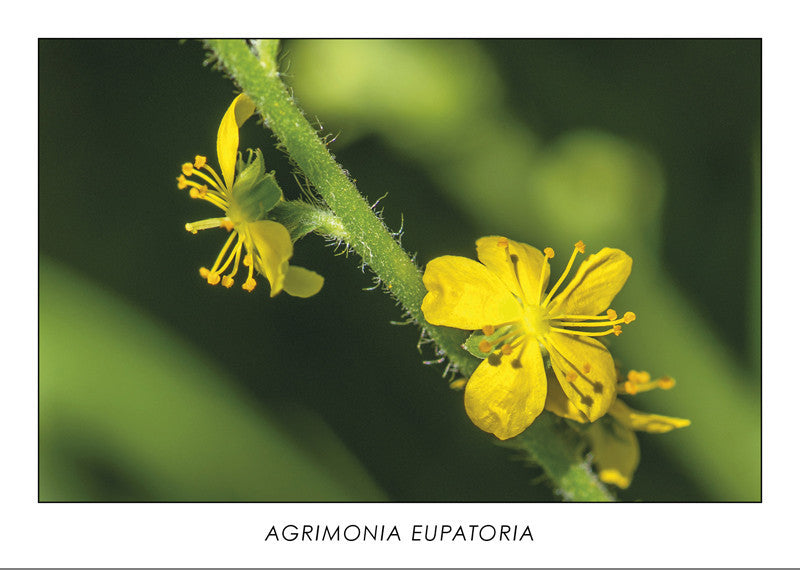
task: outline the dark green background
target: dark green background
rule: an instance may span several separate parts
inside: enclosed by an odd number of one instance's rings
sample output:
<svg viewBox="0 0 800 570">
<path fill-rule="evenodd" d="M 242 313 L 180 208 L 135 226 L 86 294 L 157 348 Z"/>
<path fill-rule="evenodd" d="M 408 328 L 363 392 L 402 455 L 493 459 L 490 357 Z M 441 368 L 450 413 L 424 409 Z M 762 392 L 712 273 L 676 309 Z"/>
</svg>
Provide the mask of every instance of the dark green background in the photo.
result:
<svg viewBox="0 0 800 570">
<path fill-rule="evenodd" d="M 415 348 L 419 334 L 416 328 L 390 325 L 401 313 L 386 294 L 363 290 L 373 284 L 354 256 L 337 256 L 315 235 L 297 243 L 295 261 L 327 277 L 322 293 L 305 301 L 283 295 L 270 300 L 263 280 L 253 294 L 206 285 L 197 274 L 198 266 L 211 264 L 223 240 L 212 231 L 192 236 L 183 230 L 184 222 L 217 215 L 209 205 L 192 201 L 174 185 L 181 164 L 200 152 L 214 160 L 216 129 L 236 89 L 226 77 L 202 64 L 206 56 L 199 42 L 41 40 L 39 46 L 39 242 L 42 296 L 78 309 L 96 302 L 91 285 L 106 290 L 192 351 L 198 351 L 243 400 L 270 418 L 300 446 L 320 450 L 316 431 L 294 427 L 298 417 L 279 420 L 293 409 L 321 417 L 383 494 L 369 491 L 327 498 L 386 498 L 399 501 L 528 501 L 554 498 L 548 484 L 529 485 L 539 474 L 468 422 L 460 395 L 449 390 L 438 366 L 424 366 Z M 446 54 L 451 68 L 422 63 L 426 73 L 470 75 L 473 52 L 491 69 L 499 95 L 491 103 L 516 130 L 535 132 L 540 148 L 554 148 L 563 134 L 579 129 L 611 135 L 654 158 L 663 180 L 663 200 L 647 251 L 704 326 L 702 333 L 740 373 L 740 386 L 759 410 L 760 376 L 760 242 L 759 185 L 761 42 L 756 40 L 589 40 L 496 41 L 413 43 L 419 53 Z M 340 137 L 330 148 L 372 202 L 389 191 L 383 202 L 387 224 L 396 230 L 404 214 L 404 246 L 422 263 L 444 252 L 471 256 L 474 239 L 492 232 L 540 246 L 565 244 L 548 242 L 534 210 L 527 235 L 470 209 L 470 196 L 446 187 L 433 158 L 426 162 L 402 146 L 415 144 L 375 99 L 351 102 L 353 112 L 326 113 L 320 92 L 303 94 L 305 71 L 317 46 L 288 41 L 283 46 L 290 84 L 311 119 Z M 129 461 L 110 428 L 117 420 L 112 416 L 84 426 L 75 414 L 42 432 L 40 498 L 44 500 L 303 499 L 303 487 L 265 495 L 256 478 L 233 491 L 218 485 L 214 469 L 198 469 L 195 456 L 174 461 L 175 478 L 208 479 L 194 495 L 154 484 L 159 473 L 147 471 L 147 462 Z M 759 485 L 736 493 L 718 490 L 708 474 L 679 460 L 680 448 L 662 442 L 719 423 L 736 424 L 737 413 L 711 410 L 682 435 L 642 436 L 642 464 L 630 489 L 619 495 L 626 500 L 751 500 L 760 498 Z M 299 194 L 285 156 L 275 150 L 272 136 L 252 121 L 242 130 L 243 146 L 261 146 L 289 198 Z M 144 408 L 126 428 L 146 441 L 171 428 L 168 406 L 156 413 Z M 67 388 L 64 398 L 40 410 L 42 425 L 87 395 Z M 242 443 L 234 432 L 215 444 L 186 446 L 213 466 L 218 449 Z M 679 377 L 677 390 L 647 400 L 646 410 L 658 412 L 687 385 L 708 381 L 703 377 Z M 500 207 L 519 211 L 520 207 L 500 179 L 485 191 Z M 48 344 L 71 346 L 69 327 L 46 337 L 48 312 L 42 309 L 42 360 Z M 42 362 L 41 392 L 69 379 Z M 482 131 L 472 131 L 466 119 L 462 144 L 482 146 Z M 51 272 L 52 261 L 75 272 L 75 282 L 86 286 L 63 285 L 72 275 Z M 704 348 L 676 353 L 669 358 L 702 361 Z M 637 253 L 638 243 L 589 243 L 590 252 L 610 244 Z M 746 461 L 756 472 L 761 450 L 748 450 Z M 586 239 L 578 222 L 563 240 Z M 489 162 L 498 150 L 488 143 L 479 150 Z M 97 379 L 113 397 L 114 376 Z M 682 331 L 668 329 L 660 351 Z M 375 128 L 371 128 L 367 106 L 378 109 Z M 281 456 L 258 468 L 281 469 Z M 641 315 L 636 327 L 648 326 L 639 307 L 625 306 Z M 759 436 L 760 424 L 750 421 L 744 428 Z M 644 357 L 623 366 L 648 368 Z M 413 76 L 425 98 L 425 77 Z M 633 327 L 613 345 L 624 347 Z M 346 72 L 325 80 L 348 82 Z M 652 314 L 649 326 L 659 328 L 660 316 Z M 126 327 L 122 318 L 102 327 Z M 114 328 L 102 328 L 98 334 L 114 337 Z M 380 55 L 379 44 L 363 48 Z M 100 348 L 90 358 L 107 358 Z M 159 390 L 151 381 L 141 389 Z M 242 459 L 253 454 L 245 444 Z"/>
</svg>

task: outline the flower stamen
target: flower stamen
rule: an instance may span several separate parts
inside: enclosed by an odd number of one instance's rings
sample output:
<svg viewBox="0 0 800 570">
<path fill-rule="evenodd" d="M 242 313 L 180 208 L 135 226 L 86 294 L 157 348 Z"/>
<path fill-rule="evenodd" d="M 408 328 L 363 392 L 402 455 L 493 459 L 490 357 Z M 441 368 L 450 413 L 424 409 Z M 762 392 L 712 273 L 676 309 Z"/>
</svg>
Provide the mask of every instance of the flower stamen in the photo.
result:
<svg viewBox="0 0 800 570">
<path fill-rule="evenodd" d="M 230 247 L 234 240 L 237 236 L 237 234 L 231 234 L 226 241 L 216 259 L 215 262 L 210 271 L 211 274 L 217 274 L 222 271 L 224 271 L 224 266 L 221 270 L 219 268 L 223 258 Z"/>
<path fill-rule="evenodd" d="M 559 332 L 564 334 L 571 335 L 585 336 L 594 337 L 605 336 L 610 334 L 614 334 L 618 336 L 621 332 L 621 327 L 615 324 L 612 328 L 605 331 L 596 331 L 590 332 L 577 330 L 565 329 L 551 326 L 551 331 Z"/>
<path fill-rule="evenodd" d="M 627 380 L 618 384 L 617 389 L 618 392 L 631 395 L 656 389 L 668 390 L 673 388 L 676 383 L 674 379 L 668 376 L 664 376 L 652 381 L 650 374 L 644 371 L 630 370 L 627 376 Z"/>
<path fill-rule="evenodd" d="M 564 281 L 569 273 L 578 253 L 584 253 L 585 249 L 585 245 L 582 241 L 578 241 L 575 245 L 571 256 L 564 271 L 557 282 L 550 290 L 548 294 L 542 302 L 541 305 L 546 306 L 552 298 L 556 291 Z"/>
<path fill-rule="evenodd" d="M 248 253 L 244 258 L 243 262 L 248 268 L 248 276 L 245 282 L 241 288 L 249 292 L 253 291 L 256 285 L 255 279 L 253 278 L 254 266 L 251 254 Z"/>
<path fill-rule="evenodd" d="M 185 228 L 189 233 L 195 234 L 200 230 L 223 227 L 227 227 L 225 224 L 231 221 L 227 218 L 212 218 L 185 224 Z"/>
</svg>

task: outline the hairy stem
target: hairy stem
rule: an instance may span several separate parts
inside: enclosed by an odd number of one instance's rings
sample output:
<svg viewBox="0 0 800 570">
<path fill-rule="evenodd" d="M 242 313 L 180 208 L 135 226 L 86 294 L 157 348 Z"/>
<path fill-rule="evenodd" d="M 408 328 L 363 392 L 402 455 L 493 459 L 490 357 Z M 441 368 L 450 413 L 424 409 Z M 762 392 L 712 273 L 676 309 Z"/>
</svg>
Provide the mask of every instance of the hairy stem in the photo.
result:
<svg viewBox="0 0 800 570">
<path fill-rule="evenodd" d="M 461 347 L 465 337 L 463 331 L 432 325 L 426 322 L 421 311 L 421 303 L 426 292 L 419 269 L 396 241 L 380 219 L 375 214 L 348 176 L 329 153 L 326 146 L 298 108 L 280 77 L 277 62 L 278 45 L 276 40 L 262 40 L 256 44 L 258 55 L 242 40 L 211 40 L 206 43 L 229 75 L 254 102 L 266 123 L 324 200 L 337 219 L 338 233 L 372 270 L 410 315 L 436 344 L 446 357 L 468 378 L 480 362 Z M 603 486 L 584 465 L 579 455 L 552 418 L 541 417 L 534 422 L 534 426 L 514 440 L 514 447 L 521 449 L 542 467 L 565 498 L 576 500 L 609 500 L 610 496 Z"/>
</svg>

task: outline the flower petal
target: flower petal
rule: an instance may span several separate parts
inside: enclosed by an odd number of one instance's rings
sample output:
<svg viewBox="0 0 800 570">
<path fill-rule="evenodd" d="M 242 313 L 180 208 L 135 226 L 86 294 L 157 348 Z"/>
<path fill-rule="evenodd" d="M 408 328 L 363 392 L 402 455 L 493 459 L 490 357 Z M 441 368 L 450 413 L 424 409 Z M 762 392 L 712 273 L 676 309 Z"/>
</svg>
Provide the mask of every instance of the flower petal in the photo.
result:
<svg viewBox="0 0 800 570">
<path fill-rule="evenodd" d="M 314 295 L 320 291 L 324 282 L 324 278 L 315 272 L 298 266 L 289 266 L 283 285 L 283 289 L 290 295 L 296 297 L 307 298 Z"/>
<path fill-rule="evenodd" d="M 621 423 L 631 430 L 644 431 L 651 433 L 665 433 L 677 428 L 681 428 L 690 425 L 690 420 L 640 412 L 631 408 L 618 399 L 609 409 L 609 413 Z"/>
<path fill-rule="evenodd" d="M 602 421 L 590 425 L 586 432 L 597 469 L 599 478 L 605 483 L 613 484 L 623 489 L 627 488 L 630 484 L 635 470 L 640 460 L 640 453 L 638 441 L 633 431 L 614 421 Z"/>
<path fill-rule="evenodd" d="M 435 325 L 441 325 L 470 330 L 479 329 L 486 325 L 496 325 L 522 319 L 522 308 L 511 292 L 496 275 L 483 265 L 473 260 L 457 256 L 443 256 L 434 259 L 428 263 L 422 280 L 428 291 L 422 302 L 422 311 L 427 321 Z"/>
<path fill-rule="evenodd" d="M 548 380 L 547 395 L 545 405 L 545 409 L 561 417 L 573 420 L 580 423 L 587 423 L 588 419 L 567 397 L 552 369 L 547 371 L 547 382 Z"/>
<path fill-rule="evenodd" d="M 596 315 L 606 310 L 615 296 L 622 288 L 631 272 L 632 260 L 629 255 L 618 249 L 604 248 L 597 253 L 590 255 L 580 266 L 575 275 L 563 291 L 552 300 L 548 308 L 551 315 Z"/>
<path fill-rule="evenodd" d="M 282 224 L 268 220 L 262 220 L 246 224 L 246 232 L 252 241 L 257 255 L 254 260 L 256 267 L 270 281 L 271 291 L 270 296 L 274 298 L 283 288 L 285 278 L 289 268 L 288 261 L 294 252 L 288 230 Z"/>
<path fill-rule="evenodd" d="M 606 413 L 616 397 L 616 371 L 613 359 L 607 349 L 601 343 L 590 337 L 557 333 L 550 333 L 547 338 L 549 342 L 547 349 L 550 355 L 552 367 L 566 396 L 577 409 L 588 417 L 589 421 L 594 421 Z"/>
<path fill-rule="evenodd" d="M 546 263 L 542 276 L 542 268 L 545 258 L 542 252 L 532 246 L 500 236 L 486 236 L 476 241 L 478 259 L 494 273 L 495 273 L 509 290 L 520 299 L 524 299 L 528 305 L 538 305 L 543 291 L 546 287 L 549 280 L 550 266 Z"/>
<path fill-rule="evenodd" d="M 239 128 L 253 113 L 255 109 L 254 103 L 245 94 L 241 94 L 236 97 L 227 110 L 220 124 L 217 140 L 217 156 L 223 178 L 227 188 L 231 189 L 233 184 L 239 141 Z"/>
<path fill-rule="evenodd" d="M 538 343 L 532 341 L 522 343 L 508 355 L 492 354 L 481 363 L 468 381 L 465 391 L 465 408 L 468 415 L 475 425 L 503 440 L 516 436 L 528 427 L 543 410 L 546 396 L 547 384 L 544 366 Z"/>
</svg>

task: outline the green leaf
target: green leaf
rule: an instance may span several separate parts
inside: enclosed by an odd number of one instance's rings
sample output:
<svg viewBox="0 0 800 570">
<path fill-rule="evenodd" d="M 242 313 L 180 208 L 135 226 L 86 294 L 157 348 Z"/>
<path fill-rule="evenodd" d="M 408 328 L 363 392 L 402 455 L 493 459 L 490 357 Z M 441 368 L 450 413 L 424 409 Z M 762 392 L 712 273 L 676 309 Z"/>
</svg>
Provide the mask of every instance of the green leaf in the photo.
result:
<svg viewBox="0 0 800 570">
<path fill-rule="evenodd" d="M 318 416 L 305 409 L 283 405 L 280 414 L 238 391 L 235 383 L 210 359 L 161 325 L 97 286 L 46 259 L 40 259 L 40 426 L 39 497 L 40 501 L 369 501 L 386 499 L 367 473 Z M 262 381 L 269 382 L 268 371 Z"/>
</svg>

